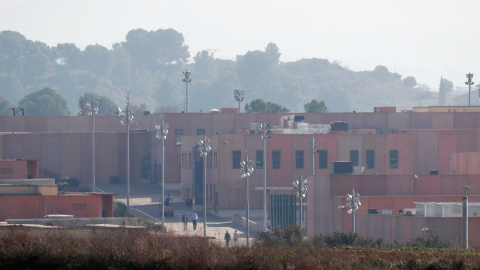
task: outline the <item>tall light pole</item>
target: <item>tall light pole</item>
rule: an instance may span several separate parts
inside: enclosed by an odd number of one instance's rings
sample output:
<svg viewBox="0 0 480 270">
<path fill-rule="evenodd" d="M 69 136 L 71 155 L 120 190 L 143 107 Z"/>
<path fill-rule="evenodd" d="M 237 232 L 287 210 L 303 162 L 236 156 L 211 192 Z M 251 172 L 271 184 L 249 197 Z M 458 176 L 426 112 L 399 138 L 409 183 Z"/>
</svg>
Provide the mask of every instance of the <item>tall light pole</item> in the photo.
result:
<svg viewBox="0 0 480 270">
<path fill-rule="evenodd" d="M 470 101 L 471 85 L 475 84 L 474 83 L 472 80 L 473 76 L 473 74 L 469 73 L 467 75 L 466 73 L 467 80 L 468 81 L 464 83 L 467 85 L 468 85 L 469 89 L 469 101 L 468 106 L 472 105 L 471 104 Z"/>
<path fill-rule="evenodd" d="M 126 126 L 126 159 L 127 165 L 126 163 L 127 179 L 127 216 L 131 215 L 130 214 L 130 203 L 129 205 L 130 197 L 130 174 L 129 153 L 129 141 L 130 123 L 134 123 L 134 115 L 132 111 L 131 110 L 131 105 L 129 100 L 130 98 L 130 93 L 128 90 L 126 100 L 127 104 L 126 107 L 125 112 L 119 112 L 119 115 L 122 116 L 120 123 Z"/>
<path fill-rule="evenodd" d="M 360 196 L 357 192 L 356 194 L 354 188 L 352 191 L 352 195 L 348 194 L 345 196 L 347 197 L 347 201 L 345 206 L 348 210 L 348 214 L 352 214 L 352 232 L 354 233 L 356 232 L 355 227 L 355 213 L 359 212 L 358 211 L 358 209 L 361 205 L 360 198 Z"/>
<path fill-rule="evenodd" d="M 303 203 L 303 198 L 305 197 L 307 190 L 307 179 L 302 178 L 302 175 L 299 175 L 301 176 L 297 179 L 294 179 L 293 182 L 293 188 L 294 192 L 299 199 L 300 197 L 300 227 L 303 227 L 303 221 L 302 217 L 303 217 L 302 211 Z"/>
<path fill-rule="evenodd" d="M 157 139 L 161 138 L 162 142 L 162 180 L 161 184 L 162 196 L 161 195 L 162 201 L 162 231 L 164 231 L 164 221 L 165 201 L 164 195 L 165 193 L 165 180 L 164 182 L 165 176 L 165 140 L 167 137 L 169 124 L 165 123 L 165 119 L 162 119 L 161 125 L 155 125 L 156 133 L 156 137 Z"/>
<path fill-rule="evenodd" d="M 85 105 L 81 105 L 82 109 L 82 114 L 90 115 L 92 118 L 91 117 L 92 127 L 92 180 L 93 192 L 97 191 L 96 190 L 95 168 L 95 116 L 98 112 L 98 102 L 95 102 L 94 98 L 92 96 L 92 100 L 91 103 L 88 102 L 84 100 L 84 101 L 80 103 Z"/>
<path fill-rule="evenodd" d="M 189 113 L 189 92 L 188 83 L 192 81 L 191 80 L 189 77 L 191 73 L 192 72 L 187 70 L 183 72 L 184 76 L 184 79 L 181 80 L 186 83 L 186 105 L 185 112 L 188 113 Z"/>
<path fill-rule="evenodd" d="M 267 146 L 268 138 L 270 138 L 271 137 L 267 135 L 268 130 L 265 122 L 263 122 L 262 142 L 263 144 L 263 157 L 264 177 L 264 226 L 266 229 L 267 225 L 267 172 L 268 168 L 267 159 Z"/>
<path fill-rule="evenodd" d="M 245 90 L 237 89 L 235 89 L 234 92 L 234 98 L 238 103 L 238 111 L 240 114 L 241 110 L 241 103 L 244 99 L 245 97 Z"/>
<path fill-rule="evenodd" d="M 312 175 L 315 175 L 315 153 L 317 152 L 317 148 L 316 141 L 315 137 L 312 137 L 310 141 L 311 143 L 312 159 Z"/>
<path fill-rule="evenodd" d="M 462 226 L 463 236 L 462 234 L 463 241 L 463 245 L 465 249 L 468 249 L 468 200 L 467 193 L 470 188 L 469 186 L 463 186 L 464 190 L 464 195 L 462 199 L 462 216 L 463 222 Z"/>
<path fill-rule="evenodd" d="M 246 156 L 245 160 L 240 162 L 241 169 L 240 170 L 242 179 L 243 178 L 247 180 L 245 180 L 246 198 L 246 231 L 247 229 L 246 238 L 246 245 L 248 248 L 249 244 L 249 194 L 249 190 L 248 179 L 254 170 L 253 165 L 253 160 L 248 160 L 248 156 Z"/>
<path fill-rule="evenodd" d="M 203 158 L 204 182 L 203 180 L 204 186 L 203 194 L 204 200 L 204 236 L 206 236 L 206 232 L 207 208 L 207 189 L 206 180 L 207 180 L 206 176 L 207 166 L 206 167 L 207 157 L 208 153 L 211 151 L 210 140 L 205 137 L 207 136 L 203 136 L 203 140 L 199 140 L 198 144 L 200 148 L 200 154 Z"/>
</svg>

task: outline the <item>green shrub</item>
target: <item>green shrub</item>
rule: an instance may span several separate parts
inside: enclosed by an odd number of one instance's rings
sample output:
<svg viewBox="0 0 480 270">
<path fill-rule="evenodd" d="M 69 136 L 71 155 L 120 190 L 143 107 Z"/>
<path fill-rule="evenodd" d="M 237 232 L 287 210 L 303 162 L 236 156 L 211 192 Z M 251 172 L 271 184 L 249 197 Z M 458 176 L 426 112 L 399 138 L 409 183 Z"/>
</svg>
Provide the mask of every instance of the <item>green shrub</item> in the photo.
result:
<svg viewBox="0 0 480 270">
<path fill-rule="evenodd" d="M 166 227 L 162 227 L 162 225 L 160 224 L 155 223 L 154 221 L 142 218 L 140 219 L 139 220 L 139 225 L 147 228 L 147 230 L 157 232 L 165 232 L 166 234 L 167 230 Z"/>
<path fill-rule="evenodd" d="M 78 190 L 80 183 L 79 179 L 75 177 L 66 177 L 62 178 L 57 178 L 56 177 L 55 182 L 61 191 L 67 191 L 74 192 L 78 191 Z"/>
</svg>

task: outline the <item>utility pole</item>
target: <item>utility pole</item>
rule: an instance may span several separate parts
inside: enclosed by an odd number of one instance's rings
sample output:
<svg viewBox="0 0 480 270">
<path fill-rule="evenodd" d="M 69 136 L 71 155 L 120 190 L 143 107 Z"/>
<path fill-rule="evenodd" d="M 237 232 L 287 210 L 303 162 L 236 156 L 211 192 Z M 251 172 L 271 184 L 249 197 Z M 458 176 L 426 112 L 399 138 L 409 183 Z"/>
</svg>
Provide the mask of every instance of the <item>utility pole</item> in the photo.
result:
<svg viewBox="0 0 480 270">
<path fill-rule="evenodd" d="M 315 153 L 317 152 L 317 148 L 316 141 L 315 137 L 312 137 L 311 141 L 310 139 L 311 144 L 312 158 L 312 175 L 315 175 Z"/>
<path fill-rule="evenodd" d="M 264 177 L 264 223 L 264 227 L 267 228 L 267 181 L 267 172 L 268 168 L 267 161 L 267 148 L 268 138 L 270 138 L 271 137 L 267 135 L 268 130 L 267 129 L 266 123 L 264 121 L 263 126 L 262 138 L 263 148 L 263 157 Z"/>
</svg>

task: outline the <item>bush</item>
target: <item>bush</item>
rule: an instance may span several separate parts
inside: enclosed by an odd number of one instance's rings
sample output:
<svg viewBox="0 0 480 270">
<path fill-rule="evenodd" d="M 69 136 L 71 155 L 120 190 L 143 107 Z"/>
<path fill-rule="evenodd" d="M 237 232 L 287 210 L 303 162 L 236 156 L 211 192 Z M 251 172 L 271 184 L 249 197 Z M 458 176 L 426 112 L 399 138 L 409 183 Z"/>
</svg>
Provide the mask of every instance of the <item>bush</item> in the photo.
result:
<svg viewBox="0 0 480 270">
<path fill-rule="evenodd" d="M 420 236 L 407 242 L 406 245 L 408 247 L 412 247 L 433 248 L 441 248 L 439 249 L 448 248 L 453 248 L 455 247 L 454 243 L 447 240 L 441 240 L 439 236 L 437 235 L 428 235 L 428 237 L 420 237 Z"/>
<path fill-rule="evenodd" d="M 114 200 L 114 217 L 126 217 L 127 211 L 127 207 L 123 202 L 116 200 Z"/>
<path fill-rule="evenodd" d="M 305 235 L 305 230 L 298 225 L 292 225 L 283 230 L 279 227 L 275 228 L 269 233 L 266 234 L 255 242 L 259 246 L 272 247 L 279 246 L 283 246 L 298 247 L 307 243 L 303 240 Z"/>
<path fill-rule="evenodd" d="M 60 191 L 67 191 L 74 192 L 78 191 L 78 190 L 80 183 L 79 179 L 75 177 L 66 177 L 62 178 L 56 178 L 55 181 Z"/>
<path fill-rule="evenodd" d="M 160 224 L 155 223 L 154 221 L 142 218 L 140 219 L 139 220 L 139 225 L 147 228 L 147 230 L 157 232 L 162 232 L 166 233 L 167 231 L 166 227 L 162 227 L 162 225 Z"/>
</svg>

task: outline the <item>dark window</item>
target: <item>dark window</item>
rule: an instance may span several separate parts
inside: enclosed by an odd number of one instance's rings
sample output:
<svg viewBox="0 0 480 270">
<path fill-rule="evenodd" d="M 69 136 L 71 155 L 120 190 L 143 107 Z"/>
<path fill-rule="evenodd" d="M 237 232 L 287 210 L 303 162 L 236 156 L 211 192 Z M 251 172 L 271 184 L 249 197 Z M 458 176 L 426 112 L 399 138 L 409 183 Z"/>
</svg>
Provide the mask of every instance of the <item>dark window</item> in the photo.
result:
<svg viewBox="0 0 480 270">
<path fill-rule="evenodd" d="M 398 150 L 390 150 L 390 169 L 398 169 Z"/>
<path fill-rule="evenodd" d="M 197 129 L 197 135 L 205 135 L 205 129 Z"/>
<path fill-rule="evenodd" d="M 319 165 L 319 169 L 327 169 L 328 167 L 328 150 L 318 150 Z"/>
<path fill-rule="evenodd" d="M 296 150 L 295 153 L 296 170 L 297 169 L 303 169 L 304 167 L 304 151 L 302 150 Z"/>
<path fill-rule="evenodd" d="M 275 169 L 280 169 L 281 165 L 281 150 L 272 150 L 272 168 Z"/>
<path fill-rule="evenodd" d="M 374 169 L 375 167 L 375 151 L 371 150 L 366 150 L 366 168 L 369 169 Z"/>
<path fill-rule="evenodd" d="M 263 150 L 257 150 L 256 153 L 256 167 L 258 168 L 262 168 L 264 166 L 263 159 Z"/>
<path fill-rule="evenodd" d="M 241 151 L 239 150 L 233 150 L 232 153 L 232 163 L 233 161 L 232 168 L 235 169 L 240 169 L 241 167 L 240 163 L 241 161 Z"/>
<path fill-rule="evenodd" d="M 359 166 L 359 151 L 357 150 L 350 150 L 350 161 L 352 161 L 353 166 Z"/>
<path fill-rule="evenodd" d="M 183 135 L 183 129 L 175 129 L 175 135 Z"/>
</svg>

